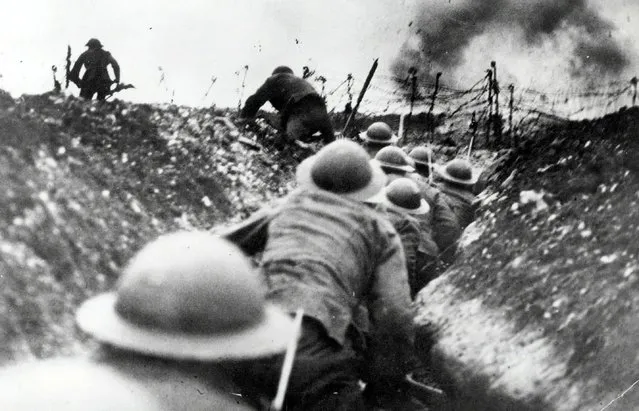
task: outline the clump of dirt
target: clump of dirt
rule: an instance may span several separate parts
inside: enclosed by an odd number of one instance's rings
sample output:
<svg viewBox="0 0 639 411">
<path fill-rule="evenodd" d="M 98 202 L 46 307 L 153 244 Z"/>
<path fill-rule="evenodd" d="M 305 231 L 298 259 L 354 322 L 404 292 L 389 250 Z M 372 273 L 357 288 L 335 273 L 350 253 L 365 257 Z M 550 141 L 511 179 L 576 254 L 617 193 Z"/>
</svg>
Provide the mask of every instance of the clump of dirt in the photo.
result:
<svg viewBox="0 0 639 411">
<path fill-rule="evenodd" d="M 565 377 L 598 387 L 583 396 L 581 406 L 585 409 L 620 393 L 634 381 L 639 363 L 636 354 L 636 342 L 639 337 L 639 241 L 639 161 L 639 109 L 632 108 L 592 121 L 568 122 L 549 125 L 527 139 L 522 146 L 505 157 L 496 168 L 492 187 L 484 199 L 480 219 L 481 226 L 485 228 L 480 238 L 467 249 L 463 258 L 451 272 L 447 281 L 463 291 L 465 299 L 479 298 L 484 304 L 504 312 L 521 330 L 526 326 L 541 330 L 544 336 L 552 340 L 555 348 L 570 357 Z M 637 391 L 627 394 L 625 401 L 639 401 Z"/>
<path fill-rule="evenodd" d="M 276 130 L 263 121 L 241 129 L 234 128 L 232 113 L 165 105 L 130 104 L 121 101 L 89 102 L 56 94 L 24 96 L 15 101 L 8 95 L 0 93 L 0 135 L 3 143 L 0 149 L 0 288 L 0 364 L 13 359 L 75 353 L 83 348 L 83 338 L 75 328 L 73 314 L 78 304 L 92 294 L 110 289 L 129 258 L 147 241 L 164 232 L 181 229 L 207 229 L 219 224 L 240 219 L 290 190 L 294 167 L 310 152 L 308 148 L 294 147 L 282 152 L 271 149 Z"/>
</svg>

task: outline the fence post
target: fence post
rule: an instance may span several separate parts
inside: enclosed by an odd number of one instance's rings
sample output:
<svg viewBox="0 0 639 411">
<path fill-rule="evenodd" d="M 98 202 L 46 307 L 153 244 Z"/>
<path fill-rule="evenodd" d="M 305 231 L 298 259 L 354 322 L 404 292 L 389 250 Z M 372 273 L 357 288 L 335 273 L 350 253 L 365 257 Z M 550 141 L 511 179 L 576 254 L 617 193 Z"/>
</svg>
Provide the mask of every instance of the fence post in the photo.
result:
<svg viewBox="0 0 639 411">
<path fill-rule="evenodd" d="M 53 64 L 51 68 L 52 72 L 54 87 L 54 91 L 56 92 L 60 92 L 62 88 L 61 85 L 61 83 L 57 80 L 56 76 L 57 70 L 57 66 Z"/>
<path fill-rule="evenodd" d="M 320 96 L 325 100 L 326 99 L 325 92 L 325 84 L 327 80 L 325 77 L 320 75 L 321 76 L 316 77 L 315 80 L 318 81 L 322 83 L 321 92 Z"/>
<path fill-rule="evenodd" d="M 489 108 L 488 106 L 489 111 L 488 116 L 486 122 L 486 146 L 490 146 L 490 141 L 491 125 L 493 114 L 493 98 L 492 93 L 493 89 L 492 76 L 492 70 L 488 68 L 487 72 L 488 90 L 488 102 Z"/>
<path fill-rule="evenodd" d="M 509 142 L 512 148 L 515 144 L 514 145 L 513 133 L 512 123 L 513 115 L 514 93 L 514 85 L 510 84 L 508 87 L 510 93 L 509 106 L 509 133 L 508 131 L 509 138 Z"/>
<path fill-rule="evenodd" d="M 411 118 L 413 113 L 414 103 L 416 97 L 417 83 L 417 79 L 416 75 L 417 69 L 414 67 L 410 67 L 409 72 L 409 74 L 411 82 L 411 92 L 410 109 L 408 117 L 409 119 Z"/>
<path fill-rule="evenodd" d="M 431 104 L 429 110 L 427 121 L 428 121 L 428 128 L 430 135 L 430 143 L 432 144 L 434 140 L 434 133 L 435 123 L 433 111 L 434 111 L 434 107 L 439 87 L 439 83 L 442 72 L 437 72 L 435 82 L 435 87 L 433 93 L 431 97 Z"/>
<path fill-rule="evenodd" d="M 493 131 L 495 138 L 495 144 L 497 145 L 501 143 L 502 129 L 502 120 L 500 116 L 499 109 L 499 99 L 500 89 L 498 81 L 496 62 L 492 60 L 491 65 L 493 72 L 493 90 L 495 98 L 495 111 L 493 120 Z"/>
<path fill-rule="evenodd" d="M 349 73 L 346 80 L 347 84 L 347 92 L 348 100 L 346 104 L 345 103 L 344 114 L 344 118 L 343 120 L 345 125 L 348 120 L 352 111 L 352 101 L 353 97 L 352 92 L 352 88 L 354 81 L 354 77 L 353 79 L 352 73 Z"/>
<path fill-rule="evenodd" d="M 469 128 L 471 131 L 471 138 L 469 144 L 468 153 L 467 158 L 470 159 L 470 155 L 474 141 L 475 141 L 476 132 L 478 127 L 478 124 L 476 120 L 476 113 L 477 112 L 473 111 Z"/>
<path fill-rule="evenodd" d="M 245 82 L 247 75 L 247 73 L 249 68 L 248 64 L 243 67 L 244 71 L 244 75 L 242 80 L 239 98 L 238 103 L 238 113 L 242 112 L 241 111 L 242 102 L 245 86 Z M 238 74 L 239 76 L 239 71 Z"/>
<path fill-rule="evenodd" d="M 638 80 L 636 76 L 630 80 L 630 82 L 632 85 L 634 90 L 632 100 L 632 106 L 635 106 L 636 101 L 637 97 L 637 86 Z"/>
<path fill-rule="evenodd" d="M 70 77 L 71 63 L 71 48 L 68 44 L 67 49 L 65 71 L 65 89 L 68 89 L 70 80 L 69 75 Z"/>
<path fill-rule="evenodd" d="M 417 69 L 414 67 L 410 67 L 408 71 L 408 75 L 411 83 L 410 88 L 411 86 L 410 109 L 408 114 L 406 117 L 404 127 L 405 125 L 404 132 L 408 133 L 409 128 L 412 117 L 414 106 L 414 102 L 416 98 L 417 90 L 417 75 L 416 77 Z"/>
<path fill-rule="evenodd" d="M 379 58 L 375 59 L 366 79 L 358 97 L 356 104 L 348 118 L 341 135 L 345 136 L 348 127 L 351 121 L 356 114 L 360 104 L 376 70 L 378 65 Z"/>
</svg>

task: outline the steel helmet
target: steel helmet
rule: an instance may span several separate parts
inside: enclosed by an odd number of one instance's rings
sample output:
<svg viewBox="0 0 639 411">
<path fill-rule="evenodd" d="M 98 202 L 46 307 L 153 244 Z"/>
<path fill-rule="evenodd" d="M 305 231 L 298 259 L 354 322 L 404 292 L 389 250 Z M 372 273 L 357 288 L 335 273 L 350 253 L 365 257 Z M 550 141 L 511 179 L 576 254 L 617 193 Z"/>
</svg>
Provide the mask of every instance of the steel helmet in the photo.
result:
<svg viewBox="0 0 639 411">
<path fill-rule="evenodd" d="M 92 48 L 102 48 L 103 46 L 99 40 L 95 38 L 91 38 L 86 44 L 87 47 Z"/>
<path fill-rule="evenodd" d="M 294 74 L 293 70 L 290 67 L 286 66 L 278 66 L 273 70 L 272 75 L 281 74 L 285 73 L 288 74 Z"/>
<path fill-rule="evenodd" d="M 410 151 L 409 155 L 415 163 L 427 166 L 429 165 L 429 161 L 434 164 L 433 155 L 433 151 L 428 147 L 424 146 L 420 146 L 415 148 Z"/>
<path fill-rule="evenodd" d="M 430 212 L 430 207 L 426 201 L 422 198 L 419 188 L 415 182 L 408 178 L 398 178 L 387 185 L 380 195 L 382 199 L 381 203 L 392 209 L 405 213 L 415 215 L 421 215 Z"/>
<path fill-rule="evenodd" d="M 317 154 L 303 161 L 299 166 L 297 172 L 297 182 L 302 187 L 325 190 L 346 197 L 360 201 L 364 201 L 376 194 L 385 186 L 387 178 L 377 162 L 371 159 L 362 147 L 351 141 L 343 139 L 331 143 L 322 148 Z"/>
<path fill-rule="evenodd" d="M 195 231 L 166 234 L 148 244 L 132 258 L 119 281 L 116 291 L 99 295 L 88 300 L 79 309 L 76 317 L 79 327 L 99 341 L 123 349 L 153 356 L 181 360 L 215 361 L 225 359 L 257 358 L 282 352 L 292 336 L 293 326 L 291 318 L 279 309 L 266 303 L 264 285 L 247 258 L 234 244 L 206 232 Z"/>
<path fill-rule="evenodd" d="M 383 169 L 385 168 L 398 171 L 405 172 L 411 172 L 415 169 L 410 165 L 406 155 L 403 150 L 398 147 L 394 146 L 388 146 L 383 148 L 376 154 L 375 159 L 379 162 Z"/>
<path fill-rule="evenodd" d="M 479 173 L 471 165 L 467 160 L 459 159 L 453 159 L 444 165 L 435 167 L 435 170 L 440 177 L 445 181 L 463 185 L 474 185 L 477 181 Z"/>
<path fill-rule="evenodd" d="M 365 141 L 369 143 L 389 145 L 397 143 L 398 137 L 393 134 L 391 127 L 387 124 L 383 122 L 375 122 L 368 127 L 366 131 L 360 134 L 360 138 Z"/>
</svg>

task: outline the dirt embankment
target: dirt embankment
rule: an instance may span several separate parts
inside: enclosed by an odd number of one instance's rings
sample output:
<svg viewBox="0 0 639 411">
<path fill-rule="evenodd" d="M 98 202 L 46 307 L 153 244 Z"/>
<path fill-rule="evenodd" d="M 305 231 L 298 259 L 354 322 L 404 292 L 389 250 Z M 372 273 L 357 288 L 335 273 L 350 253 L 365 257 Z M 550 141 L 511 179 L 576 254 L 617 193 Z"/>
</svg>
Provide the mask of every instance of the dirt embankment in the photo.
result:
<svg viewBox="0 0 639 411">
<path fill-rule="evenodd" d="M 444 276 L 432 283 L 420 293 L 418 325 L 435 332 L 434 361 L 456 390 L 458 404 L 461 409 L 516 410 L 625 410 L 639 408 L 639 389 L 630 389 L 639 378 L 637 348 L 639 337 L 639 127 L 639 109 L 633 108 L 597 120 L 554 124 L 527 138 L 523 146 L 497 162 L 494 182 L 483 201 L 477 230 L 481 235 L 468 239 L 469 244 L 457 264 Z"/>
<path fill-rule="evenodd" d="M 0 363 L 30 357 L 45 357 L 82 351 L 82 337 L 75 328 L 73 317 L 77 304 L 93 294 L 111 288 L 123 264 L 148 240 L 164 232 L 177 229 L 208 228 L 231 219 L 239 219 L 287 191 L 294 168 L 304 153 L 293 150 L 286 153 L 272 153 L 253 144 L 269 142 L 262 132 L 259 138 L 251 130 L 241 133 L 245 143 L 239 142 L 239 133 L 215 115 L 228 114 L 173 106 L 132 105 L 117 101 L 101 104 L 58 95 L 26 96 L 15 101 L 3 93 L 0 98 L 0 340 Z"/>
<path fill-rule="evenodd" d="M 482 206 L 478 235 L 467 247 L 459 262 L 420 294 L 418 323 L 435 332 L 434 361 L 457 390 L 458 403 L 462 409 L 601 409 L 637 380 L 638 300 L 639 168 L 638 110 L 629 110 L 594 121 L 550 125 L 527 139 L 522 148 L 496 160 L 492 184 Z M 295 165 L 310 152 L 297 146 L 280 153 L 270 150 L 272 130 L 263 121 L 240 132 L 218 116 L 229 114 L 174 106 L 133 105 L 117 101 L 99 104 L 56 95 L 29 96 L 14 100 L 0 92 L 0 294 L 0 364 L 28 357 L 42 357 L 83 351 L 85 343 L 73 324 L 74 307 L 88 296 L 111 288 L 123 264 L 149 239 L 169 230 L 211 227 L 225 221 L 239 219 L 289 190 Z M 632 409 L 639 401 L 637 390 L 630 391 L 608 409 Z M 454 153 L 440 149 L 441 159 Z"/>
</svg>

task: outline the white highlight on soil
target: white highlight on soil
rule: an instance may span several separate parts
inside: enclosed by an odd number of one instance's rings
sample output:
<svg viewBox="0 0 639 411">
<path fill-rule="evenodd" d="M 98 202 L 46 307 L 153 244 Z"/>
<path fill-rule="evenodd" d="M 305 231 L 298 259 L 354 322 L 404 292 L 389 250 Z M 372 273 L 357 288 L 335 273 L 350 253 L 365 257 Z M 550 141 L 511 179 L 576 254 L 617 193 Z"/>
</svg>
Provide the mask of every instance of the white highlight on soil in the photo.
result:
<svg viewBox="0 0 639 411">
<path fill-rule="evenodd" d="M 612 404 L 620 399 L 631 390 L 639 383 L 639 380 L 637 380 L 628 388 L 604 407 L 600 410 L 603 411 L 610 407 Z"/>
<path fill-rule="evenodd" d="M 477 390 L 476 395 L 487 388 L 486 397 L 509 397 L 525 403 L 539 401 L 557 406 L 558 411 L 575 410 L 579 403 L 580 383 L 568 381 L 565 377 L 569 355 L 561 354 L 556 351 L 551 340 L 543 336 L 540 330 L 529 326 L 517 331 L 500 311 L 486 307 L 478 298 L 464 301 L 456 287 L 448 284 L 440 277 L 420 292 L 417 302 L 418 314 L 415 320 L 416 324 L 437 329 L 438 341 L 433 350 L 433 357 L 461 384 L 460 389 Z M 488 386 L 476 385 L 476 381 L 488 381 Z"/>
</svg>

